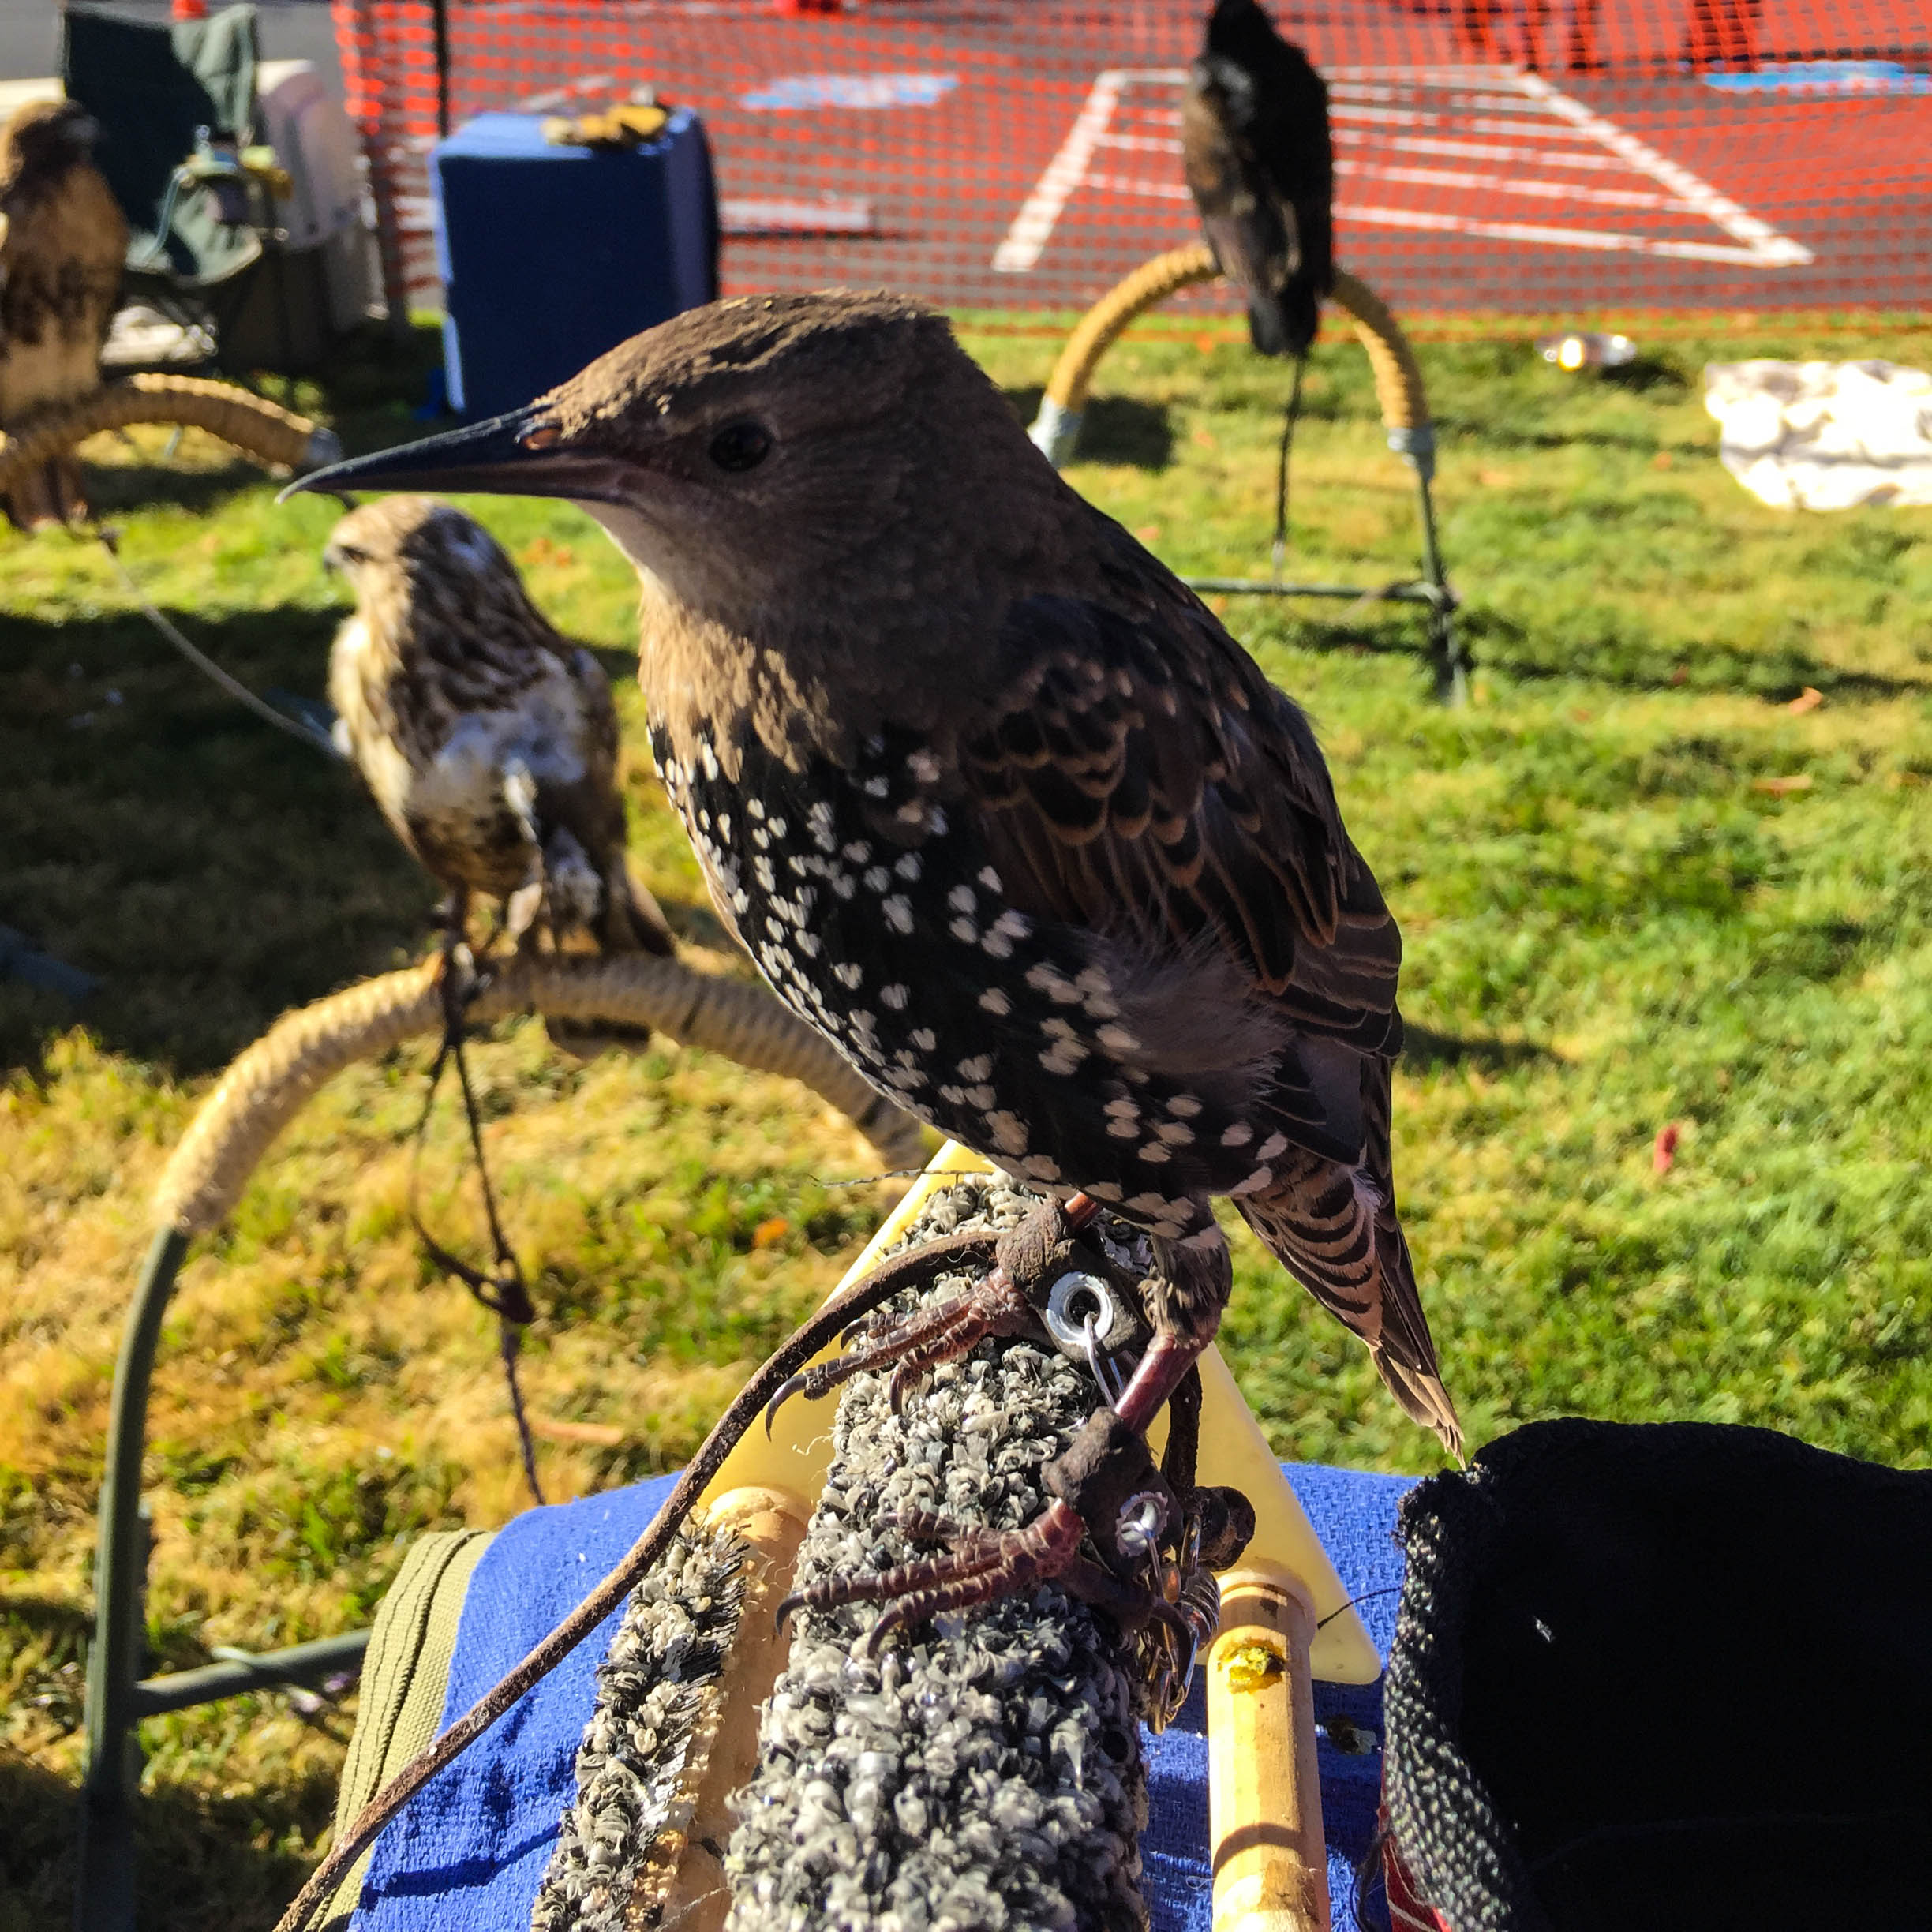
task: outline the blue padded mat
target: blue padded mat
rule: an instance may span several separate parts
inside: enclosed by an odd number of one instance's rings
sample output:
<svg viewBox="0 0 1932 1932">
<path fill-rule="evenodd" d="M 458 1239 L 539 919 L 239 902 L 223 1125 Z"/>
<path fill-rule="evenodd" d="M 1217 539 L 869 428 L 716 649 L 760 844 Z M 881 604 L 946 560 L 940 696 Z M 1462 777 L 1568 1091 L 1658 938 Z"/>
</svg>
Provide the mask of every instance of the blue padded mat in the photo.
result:
<svg viewBox="0 0 1932 1932">
<path fill-rule="evenodd" d="M 616 1614 L 393 1822 L 377 1843 L 354 1925 L 358 1932 L 427 1932 L 459 1923 L 468 1932 L 524 1932 L 571 1790 L 574 1756 L 593 1704 L 595 1672 L 619 1621 Z M 596 1586 L 640 1533 L 672 1486 L 668 1477 L 567 1505 L 528 1511 L 502 1530 L 477 1567 L 466 1598 L 443 1713 L 447 1728 Z M 1151 1818 L 1142 1840 L 1145 1886 L 1156 1932 L 1205 1932 L 1210 1923 L 1205 1749 L 1199 1680 L 1194 1698 L 1177 1725 L 1159 1737 L 1145 1735 Z M 1383 1657 L 1392 1636 L 1402 1559 L 1394 1533 L 1396 1507 L 1410 1480 L 1293 1464 L 1286 1471 Z M 1319 1752 L 1335 1924 L 1354 1925 L 1354 1872 L 1375 1829 L 1380 1756 L 1336 1753 L 1323 1735 Z M 1316 1686 L 1317 1722 L 1335 1713 L 1381 1732 L 1380 1688 Z"/>
</svg>

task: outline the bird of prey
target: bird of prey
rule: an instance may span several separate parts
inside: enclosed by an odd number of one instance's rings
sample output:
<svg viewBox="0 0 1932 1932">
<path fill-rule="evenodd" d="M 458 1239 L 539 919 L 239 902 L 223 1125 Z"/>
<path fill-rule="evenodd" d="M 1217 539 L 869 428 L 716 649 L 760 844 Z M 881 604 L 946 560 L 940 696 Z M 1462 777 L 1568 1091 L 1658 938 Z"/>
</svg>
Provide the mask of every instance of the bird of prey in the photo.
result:
<svg viewBox="0 0 1932 1932">
<path fill-rule="evenodd" d="M 688 829 L 718 908 L 785 1002 L 885 1092 L 1051 1198 L 1028 1237 L 1044 1264 L 1098 1201 L 1151 1237 L 1151 1340 L 1114 1403 L 1094 1415 L 1064 1460 L 1067 1486 L 1024 1531 L 975 1533 L 889 1578 L 842 1580 L 831 1601 L 890 1596 L 889 1616 L 979 1601 L 1084 1564 L 1083 1536 L 1118 1575 L 1136 1562 L 1116 1504 L 1146 1458 L 1144 1432 L 1213 1336 L 1232 1286 L 1230 1250 L 1210 1204 L 1228 1196 L 1294 1276 L 1364 1341 L 1396 1400 L 1453 1450 L 1459 1444 L 1396 1211 L 1390 1155 L 1391 1067 L 1400 1043 L 1398 930 L 1370 870 L 1350 840 L 1311 727 L 1200 601 L 1121 528 L 1061 482 L 939 315 L 897 296 L 826 293 L 739 299 L 688 312 L 625 343 L 522 411 L 317 474 L 296 488 L 421 487 L 569 496 L 596 515 L 638 567 L 642 601 L 640 675 L 659 772 Z M 1015 1324 L 1017 1248 L 979 1290 L 863 1344 L 859 1357 L 933 1364 Z"/>
<path fill-rule="evenodd" d="M 32 410 L 88 395 L 100 385 L 99 355 L 117 305 L 129 234 L 125 217 L 91 157 L 98 126 L 82 108 L 70 101 L 35 101 L 19 109 L 0 131 L 0 428 L 17 425 Z M 22 528 L 85 514 L 80 467 L 75 457 L 63 453 L 11 489 L 5 505 L 12 520 Z"/>
<path fill-rule="evenodd" d="M 1326 84 L 1300 48 L 1280 37 L 1256 0 L 1218 0 L 1208 20 L 1203 53 L 1190 68 L 1181 114 L 1184 172 L 1217 263 L 1246 298 L 1252 346 L 1264 355 L 1303 357 L 1317 333 L 1320 300 L 1332 291 L 1333 156 Z"/>
<path fill-rule="evenodd" d="M 365 504 L 340 519 L 328 539 L 324 561 L 349 578 L 358 605 L 334 638 L 328 683 L 339 746 L 354 762 L 397 837 L 449 893 L 449 931 L 460 938 L 472 893 L 500 901 L 507 936 L 521 945 L 547 934 L 553 943 L 670 955 L 673 944 L 658 907 L 627 870 L 616 717 L 607 677 L 591 653 L 564 640 L 531 602 L 511 562 L 487 531 L 456 507 L 429 497 L 402 495 Z M 575 1046 L 580 1035 L 552 1023 L 552 1035 Z"/>
</svg>

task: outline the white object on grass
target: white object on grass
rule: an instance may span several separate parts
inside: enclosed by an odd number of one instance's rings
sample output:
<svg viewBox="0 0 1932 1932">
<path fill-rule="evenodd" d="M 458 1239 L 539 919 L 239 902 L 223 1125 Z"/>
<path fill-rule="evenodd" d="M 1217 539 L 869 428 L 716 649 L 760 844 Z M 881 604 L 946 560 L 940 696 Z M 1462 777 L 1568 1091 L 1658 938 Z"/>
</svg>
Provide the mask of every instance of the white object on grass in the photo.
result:
<svg viewBox="0 0 1932 1932">
<path fill-rule="evenodd" d="M 1932 374 L 1882 361 L 1799 363 L 1757 360 L 1706 365 L 1706 408 L 1721 425 L 1720 456 L 1724 466 L 1751 493 L 1773 507 L 1836 510 L 1869 504 L 1932 505 Z"/>
</svg>

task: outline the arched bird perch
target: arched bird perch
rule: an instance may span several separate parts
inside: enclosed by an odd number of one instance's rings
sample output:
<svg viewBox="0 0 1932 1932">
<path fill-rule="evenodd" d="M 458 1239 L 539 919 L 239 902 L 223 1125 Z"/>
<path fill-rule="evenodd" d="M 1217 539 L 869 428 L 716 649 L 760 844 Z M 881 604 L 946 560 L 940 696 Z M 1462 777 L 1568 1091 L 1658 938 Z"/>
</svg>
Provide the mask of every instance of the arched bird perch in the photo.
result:
<svg viewBox="0 0 1932 1932">
<path fill-rule="evenodd" d="M 230 1652 L 204 1669 L 146 1679 L 144 1606 L 148 1536 L 140 1496 L 147 1404 L 163 1313 L 191 1240 L 223 1221 L 274 1140 L 328 1080 L 349 1066 L 444 1024 L 439 960 L 364 982 L 285 1016 L 230 1064 L 165 1167 L 154 1196 L 155 1235 L 125 1324 L 115 1373 L 99 1515 L 95 1639 L 88 1661 L 81 1862 L 87 1875 L 80 1922 L 88 1930 L 133 1923 L 133 1797 L 139 1775 L 134 1728 L 143 1717 L 277 1685 L 318 1682 L 361 1658 L 366 1631 L 253 1656 Z M 673 959 L 627 953 L 605 958 L 539 957 L 513 960 L 494 969 L 466 1011 L 477 1023 L 530 1010 L 552 1017 L 638 1024 L 758 1070 L 799 1080 L 845 1114 L 894 1170 L 923 1166 L 927 1154 L 919 1123 L 866 1084 L 820 1036 L 754 983 L 698 972 Z"/>
<path fill-rule="evenodd" d="M 1411 346 L 1387 305 L 1359 278 L 1338 270 L 1331 299 L 1348 317 L 1369 360 L 1388 446 L 1407 461 L 1416 475 L 1424 574 L 1421 581 L 1372 589 L 1241 578 L 1185 578 L 1197 592 L 1234 594 L 1287 595 L 1417 603 L 1427 607 L 1429 651 L 1440 696 L 1458 699 L 1465 692 L 1467 661 L 1451 623 L 1456 601 L 1447 582 L 1439 552 L 1432 493 L 1436 444 L 1423 378 Z M 1028 435 L 1058 469 L 1075 455 L 1091 385 L 1106 353 L 1133 321 L 1186 287 L 1219 279 L 1221 271 L 1205 244 L 1195 244 L 1155 256 L 1116 285 L 1076 325 L 1054 368 Z"/>
<path fill-rule="evenodd" d="M 163 374 L 137 374 L 75 399 L 33 410 L 0 432 L 0 500 L 35 468 L 98 433 L 148 423 L 202 429 L 271 468 L 292 470 L 316 467 L 339 459 L 341 447 L 333 432 L 233 384 L 200 378 Z"/>
</svg>

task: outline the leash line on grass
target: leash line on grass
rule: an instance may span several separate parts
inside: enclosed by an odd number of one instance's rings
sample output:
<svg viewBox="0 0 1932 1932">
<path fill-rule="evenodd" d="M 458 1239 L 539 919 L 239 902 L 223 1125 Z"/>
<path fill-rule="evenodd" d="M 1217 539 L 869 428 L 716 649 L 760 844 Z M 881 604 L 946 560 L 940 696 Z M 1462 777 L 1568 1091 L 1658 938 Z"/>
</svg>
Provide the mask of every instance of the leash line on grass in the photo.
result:
<svg viewBox="0 0 1932 1932">
<path fill-rule="evenodd" d="M 181 656 L 226 694 L 268 724 L 335 758 L 341 757 L 332 740 L 311 727 L 281 713 L 236 679 L 193 644 L 147 597 L 118 553 L 118 534 L 108 526 L 97 526 L 94 532 L 113 564 L 125 590 L 148 620 Z"/>
</svg>

